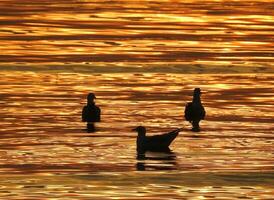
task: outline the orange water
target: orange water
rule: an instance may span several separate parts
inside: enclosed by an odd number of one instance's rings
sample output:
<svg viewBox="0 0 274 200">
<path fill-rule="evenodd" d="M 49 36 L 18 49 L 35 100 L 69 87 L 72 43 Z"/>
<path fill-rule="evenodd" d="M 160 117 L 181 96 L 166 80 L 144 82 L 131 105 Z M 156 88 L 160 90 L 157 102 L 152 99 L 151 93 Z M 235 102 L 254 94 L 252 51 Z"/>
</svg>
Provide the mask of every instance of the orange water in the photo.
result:
<svg viewBox="0 0 274 200">
<path fill-rule="evenodd" d="M 138 199 L 273 199 L 273 168 L 274 158 L 273 139 L 274 73 L 273 56 L 273 2 L 268 0 L 204 0 L 141 0 L 137 1 L 127 0 L 102 1 L 84 0 L 0 0 L 0 165 L 0 199 L 127 199 L 131 200 Z M 138 125 L 146 126 L 150 135 L 166 132 L 182 126 L 183 130 L 171 146 L 172 153 L 147 153 L 143 159 L 136 159 L 135 142 L 136 133 L 130 130 Z M 183 119 L 184 105 L 190 100 L 193 87 L 201 87 L 203 92 L 202 99 L 207 112 L 206 120 L 201 122 L 202 131 L 196 135 L 188 130 L 192 127 Z M 88 92 L 95 92 L 97 96 L 96 103 L 102 108 L 102 122 L 96 125 L 96 133 L 87 133 L 80 116 Z"/>
<path fill-rule="evenodd" d="M 1 23 L 0 34 L 0 63 L 61 63 L 65 64 L 72 63 L 93 64 L 98 62 L 109 63 L 118 63 L 122 64 L 126 62 L 143 64 L 162 63 L 168 64 L 172 63 L 202 65 L 208 65 L 217 64 L 222 65 L 251 67 L 249 66 L 273 67 L 273 2 L 268 0 L 235 0 L 231 1 L 221 0 L 187 0 L 183 1 L 177 0 L 142 0 L 138 1 L 130 0 L 99 1 L 87 0 L 72 0 L 68 1 L 60 0 L 55 1 L 45 0 L 34 1 L 30 0 L 0 0 Z"/>
<path fill-rule="evenodd" d="M 193 199 L 235 199 L 239 198 L 270 199 L 273 195 L 273 110 L 273 75 L 193 75 L 171 74 L 90 74 L 18 72 L 0 72 L 0 83 L 0 118 L 0 153 L 1 157 L 0 172 L 0 197 L 6 199 L 50 199 L 55 198 L 78 199 Z M 147 153 L 143 159 L 136 159 L 135 144 L 136 133 L 130 130 L 137 125 L 147 126 L 149 135 L 165 132 L 183 126 L 183 130 L 171 146 L 172 153 Z M 189 124 L 183 120 L 184 104 L 191 99 L 192 88 L 200 86 L 203 92 L 202 99 L 207 112 L 206 120 L 201 123 L 202 131 L 198 133 L 191 133 Z M 91 91 L 95 92 L 97 105 L 102 109 L 102 122 L 96 125 L 97 131 L 93 133 L 85 133 L 85 125 L 80 121 L 81 110 L 85 103 L 86 94 Z"/>
</svg>

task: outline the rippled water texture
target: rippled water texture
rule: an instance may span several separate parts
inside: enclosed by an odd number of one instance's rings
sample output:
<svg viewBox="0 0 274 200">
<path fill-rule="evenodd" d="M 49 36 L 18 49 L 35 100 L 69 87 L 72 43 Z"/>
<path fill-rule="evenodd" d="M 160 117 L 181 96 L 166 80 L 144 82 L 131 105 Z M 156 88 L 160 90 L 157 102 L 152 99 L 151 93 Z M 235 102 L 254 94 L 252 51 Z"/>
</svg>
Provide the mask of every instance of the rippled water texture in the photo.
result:
<svg viewBox="0 0 274 200">
<path fill-rule="evenodd" d="M 250 67 L 259 66 L 261 70 L 266 70 L 273 66 L 273 2 L 268 0 L 245 0 L 225 1 L 219 0 L 215 1 L 209 0 L 202 1 L 196 0 L 187 0 L 183 1 L 175 0 L 143 0 L 139 1 L 125 0 L 106 1 L 78 0 L 65 1 L 61 0 L 54 1 L 48 0 L 31 1 L 27 0 L 0 0 L 0 21 L 1 25 L 0 30 L 0 63 L 61 63 L 65 64 L 74 63 L 80 63 L 92 66 L 96 63 L 129 63 L 134 64 L 138 63 L 139 67 L 149 63 L 159 64 L 168 63 L 203 65 L 220 65 Z"/>
<path fill-rule="evenodd" d="M 273 75 L 189 75 L 167 74 L 91 74 L 12 72 L 1 71 L 0 76 L 0 127 L 0 197 L 7 199 L 50 199 L 54 198 L 79 199 L 195 199 L 229 199 L 238 198 L 271 199 L 273 195 L 273 128 L 273 91 Z M 144 158 L 137 159 L 135 149 L 135 133 L 130 130 L 137 125 L 145 125 L 150 135 L 166 132 L 178 127 L 184 128 L 171 147 L 172 153 L 147 153 Z M 195 134 L 189 131 L 190 125 L 182 119 L 185 103 L 191 99 L 192 88 L 201 86 L 203 93 L 202 99 L 207 112 L 207 119 L 201 123 L 202 131 Z M 96 102 L 102 108 L 102 122 L 96 125 L 96 133 L 87 133 L 80 117 L 81 111 L 86 102 L 86 94 L 93 90 L 97 96 Z"/>
<path fill-rule="evenodd" d="M 178 199 L 273 199 L 274 157 L 273 73 L 273 2 L 268 0 L 204 0 L 143 0 L 135 1 L 127 0 L 101 1 L 85 0 L 0 0 L 0 187 L 0 199 L 73 199 L 129 199 L 151 199 L 155 200 Z M 146 125 L 149 135 L 166 132 L 179 127 L 184 129 L 172 144 L 170 153 L 147 153 L 142 157 L 136 157 L 135 144 L 136 133 L 131 130 L 138 125 Z M 183 119 L 184 107 L 195 87 L 201 87 L 203 92 L 202 99 L 207 112 L 206 120 L 201 122 L 202 131 L 196 135 L 188 130 L 192 127 Z M 102 110 L 102 122 L 97 124 L 95 133 L 87 133 L 85 124 L 81 122 L 81 111 L 86 102 L 86 94 L 94 91 L 97 97 L 96 102 Z"/>
</svg>

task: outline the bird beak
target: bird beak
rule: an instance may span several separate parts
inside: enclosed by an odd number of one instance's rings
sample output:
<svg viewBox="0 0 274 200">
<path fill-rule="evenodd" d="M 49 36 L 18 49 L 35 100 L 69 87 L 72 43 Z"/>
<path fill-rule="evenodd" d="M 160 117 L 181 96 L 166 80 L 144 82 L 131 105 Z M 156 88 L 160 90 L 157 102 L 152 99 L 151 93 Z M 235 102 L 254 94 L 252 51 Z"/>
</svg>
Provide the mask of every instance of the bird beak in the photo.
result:
<svg viewBox="0 0 274 200">
<path fill-rule="evenodd" d="M 136 131 L 136 128 L 133 128 L 132 131 Z"/>
</svg>

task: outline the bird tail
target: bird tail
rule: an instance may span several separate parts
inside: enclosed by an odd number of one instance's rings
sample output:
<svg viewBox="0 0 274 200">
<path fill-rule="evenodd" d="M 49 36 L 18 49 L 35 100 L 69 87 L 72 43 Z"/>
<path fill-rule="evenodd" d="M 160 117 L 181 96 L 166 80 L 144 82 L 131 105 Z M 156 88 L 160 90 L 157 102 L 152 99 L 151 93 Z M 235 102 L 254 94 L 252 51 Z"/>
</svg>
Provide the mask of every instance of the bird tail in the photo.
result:
<svg viewBox="0 0 274 200">
<path fill-rule="evenodd" d="M 176 136 L 177 138 L 177 136 L 182 129 L 183 128 L 179 128 L 174 130 L 168 133 L 171 135 L 173 135 L 172 139 L 173 137 L 173 140 Z"/>
<path fill-rule="evenodd" d="M 175 132 L 173 133 L 178 133 L 184 129 L 182 128 L 178 128 L 170 132 L 172 133 Z"/>
<path fill-rule="evenodd" d="M 170 136 L 168 137 L 167 142 L 168 146 L 167 144 L 168 147 L 172 141 L 178 136 L 179 132 L 179 130 L 177 129 L 167 134 Z"/>
</svg>

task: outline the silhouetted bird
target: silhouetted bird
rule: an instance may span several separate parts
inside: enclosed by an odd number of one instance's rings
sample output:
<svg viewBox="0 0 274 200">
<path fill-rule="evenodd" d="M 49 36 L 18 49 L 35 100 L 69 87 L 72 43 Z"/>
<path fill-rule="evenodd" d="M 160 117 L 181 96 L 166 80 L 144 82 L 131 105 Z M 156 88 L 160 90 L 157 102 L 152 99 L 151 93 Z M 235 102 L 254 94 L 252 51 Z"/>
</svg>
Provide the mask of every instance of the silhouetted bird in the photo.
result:
<svg viewBox="0 0 274 200">
<path fill-rule="evenodd" d="M 90 132 L 94 132 L 95 128 L 93 124 L 95 122 L 100 122 L 101 120 L 101 111 L 99 107 L 95 105 L 94 99 L 96 98 L 94 94 L 93 93 L 89 93 L 87 97 L 87 105 L 83 107 L 82 114 L 82 120 L 83 122 L 87 122 L 87 131 Z"/>
<path fill-rule="evenodd" d="M 198 132 L 199 130 L 200 132 L 199 122 L 205 118 L 206 113 L 204 108 L 201 102 L 201 97 L 200 99 L 201 93 L 200 88 L 195 88 L 194 90 L 192 102 L 187 103 L 187 104 L 185 107 L 185 119 L 191 123 L 192 125 L 192 131 Z"/>
<path fill-rule="evenodd" d="M 146 128 L 142 126 L 139 126 L 134 129 L 133 130 L 138 132 L 137 141 L 136 139 L 137 151 L 139 153 L 144 153 L 147 151 L 169 151 L 169 146 L 171 143 L 177 136 L 181 129 L 177 129 L 165 134 L 152 136 L 146 136 Z"/>
</svg>

